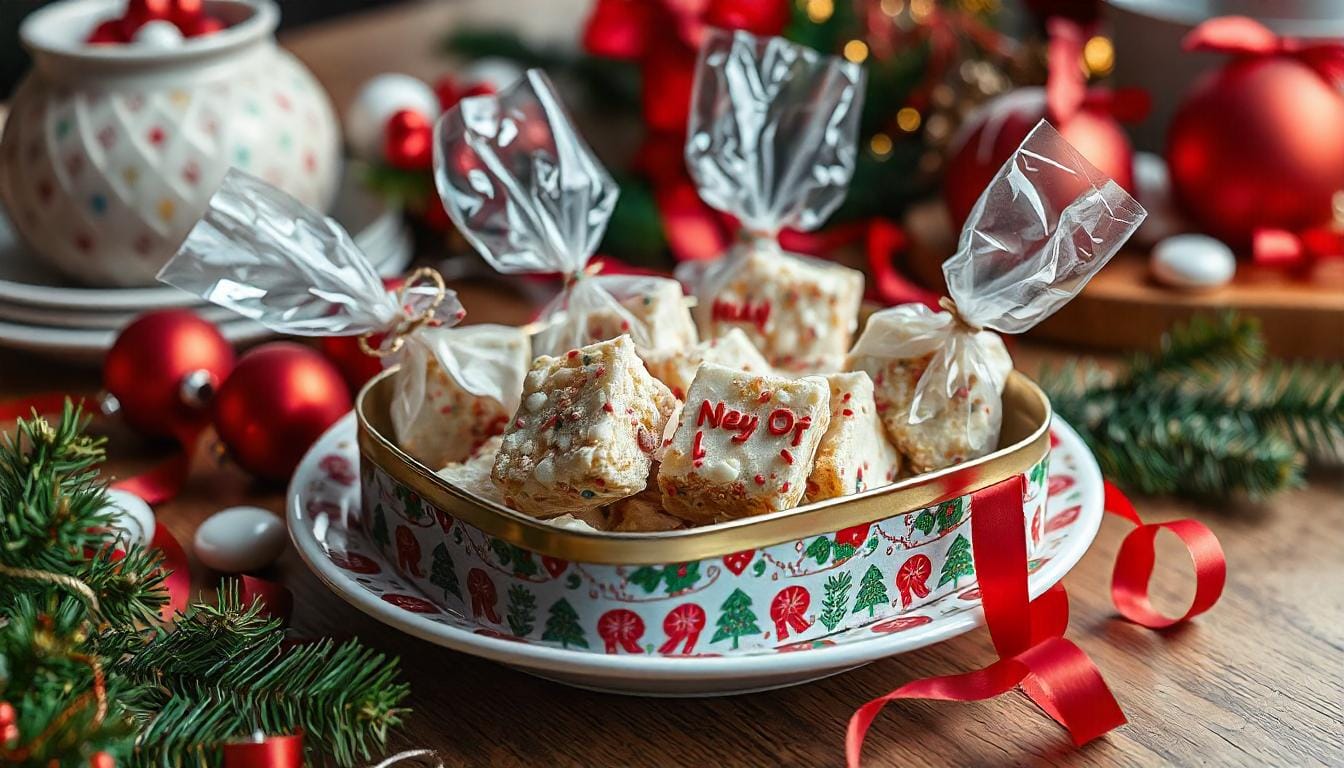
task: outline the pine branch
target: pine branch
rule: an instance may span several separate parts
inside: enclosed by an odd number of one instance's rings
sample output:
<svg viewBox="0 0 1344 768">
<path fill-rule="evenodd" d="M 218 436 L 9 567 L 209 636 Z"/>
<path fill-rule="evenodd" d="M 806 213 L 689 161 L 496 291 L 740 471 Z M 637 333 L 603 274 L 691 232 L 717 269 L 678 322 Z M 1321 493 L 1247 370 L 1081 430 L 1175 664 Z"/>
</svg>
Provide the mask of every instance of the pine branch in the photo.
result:
<svg viewBox="0 0 1344 768">
<path fill-rule="evenodd" d="M 67 399 L 60 420 L 54 425 L 34 412 L 32 419 L 18 419 L 14 434 L 5 434 L 0 444 L 0 563 L 69 574 L 81 566 L 85 548 L 97 548 L 101 543 L 101 531 L 111 521 L 112 512 L 106 508 L 105 486 L 98 478 L 97 465 L 104 459 L 104 439 L 83 434 L 90 419 Z"/>
<path fill-rule="evenodd" d="M 179 618 L 173 632 L 159 630 L 141 650 L 117 665 L 117 673 L 133 681 L 157 685 L 151 694 L 130 704 L 138 720 L 145 724 L 139 747 L 149 762 L 174 761 L 203 765 L 217 764 L 214 751 L 183 752 L 185 745 L 212 745 L 251 734 L 256 729 L 275 734 L 303 728 L 310 747 L 319 748 L 341 765 L 350 765 L 384 745 L 389 730 L 399 724 L 405 711 L 399 706 L 409 689 L 397 680 L 397 663 L 353 641 L 337 645 L 328 640 L 285 649 L 279 623 L 261 616 L 259 605 L 242 606 L 235 584 L 221 590 L 217 603 L 195 605 Z"/>
<path fill-rule="evenodd" d="M 1174 328 L 1163 340 L 1159 354 L 1136 356 L 1128 372 L 1109 376 L 1093 364 L 1072 362 L 1041 377 L 1057 413 L 1077 427 L 1107 473 L 1117 480 L 1147 493 L 1175 493 L 1207 498 L 1221 498 L 1241 493 L 1255 500 L 1300 483 L 1307 458 L 1337 459 L 1344 454 L 1344 369 L 1314 364 L 1273 362 L 1263 369 L 1264 345 L 1257 322 L 1226 313 L 1212 319 L 1196 316 L 1188 325 Z"/>
</svg>

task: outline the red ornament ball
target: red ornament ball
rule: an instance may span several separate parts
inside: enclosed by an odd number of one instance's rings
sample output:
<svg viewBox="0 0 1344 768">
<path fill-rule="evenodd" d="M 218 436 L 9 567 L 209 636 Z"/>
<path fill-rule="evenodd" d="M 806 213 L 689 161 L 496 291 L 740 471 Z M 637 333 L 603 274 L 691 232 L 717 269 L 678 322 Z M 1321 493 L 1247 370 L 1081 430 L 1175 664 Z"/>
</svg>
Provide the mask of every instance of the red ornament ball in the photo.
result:
<svg viewBox="0 0 1344 768">
<path fill-rule="evenodd" d="M 280 481 L 287 479 L 311 444 L 329 427 L 352 408 L 349 391 L 340 373 L 319 353 L 307 347 L 287 342 L 274 342 L 257 347 L 240 358 L 233 372 L 220 388 L 214 400 L 214 423 L 217 433 L 235 461 L 252 474 L 265 479 Z"/>
<path fill-rule="evenodd" d="M 324 356 L 338 369 L 352 393 L 359 391 L 366 382 L 382 370 L 381 359 L 364 353 L 360 347 L 358 337 L 333 336 L 321 338 L 318 343 L 319 348 Z M 378 338 L 371 338 L 368 344 L 377 346 Z"/>
<path fill-rule="evenodd" d="M 168 437 L 204 427 L 209 417 L 208 409 L 183 397 L 184 379 L 197 371 L 205 371 L 209 381 L 215 388 L 225 381 L 234 365 L 234 351 L 214 325 L 187 310 L 176 309 L 151 312 L 141 315 L 121 332 L 106 356 L 103 369 L 103 383 L 106 390 L 118 400 L 123 418 L 134 430 L 147 435 Z"/>
<path fill-rule="evenodd" d="M 110 753 L 103 751 L 99 751 L 90 756 L 89 763 L 90 768 L 116 768 L 116 761 Z"/>
<path fill-rule="evenodd" d="M 1344 96 L 1327 78 L 1300 59 L 1286 55 L 1240 56 L 1198 80 L 1185 96 L 1169 127 L 1166 154 L 1176 204 L 1204 231 L 1239 249 L 1248 245 L 1256 227 L 1301 230 L 1328 221 L 1332 215 L 1331 196 L 1344 185 Z"/>
<path fill-rule="evenodd" d="M 1023 87 L 993 98 L 970 115 L 953 140 L 944 178 L 944 198 L 957 228 L 961 226 L 981 194 L 1002 166 L 1034 127 L 1046 114 L 1046 91 L 1039 87 Z M 1114 116 L 1086 105 L 1055 126 L 1063 137 L 1101 172 L 1132 192 L 1132 147 L 1124 130 Z"/>
<path fill-rule="evenodd" d="M 429 119 L 417 111 L 409 109 L 402 109 L 394 113 L 389 119 L 384 132 L 385 141 L 384 155 L 390 165 L 405 170 L 420 170 L 429 168 L 432 163 L 432 142 L 433 130 Z"/>
</svg>

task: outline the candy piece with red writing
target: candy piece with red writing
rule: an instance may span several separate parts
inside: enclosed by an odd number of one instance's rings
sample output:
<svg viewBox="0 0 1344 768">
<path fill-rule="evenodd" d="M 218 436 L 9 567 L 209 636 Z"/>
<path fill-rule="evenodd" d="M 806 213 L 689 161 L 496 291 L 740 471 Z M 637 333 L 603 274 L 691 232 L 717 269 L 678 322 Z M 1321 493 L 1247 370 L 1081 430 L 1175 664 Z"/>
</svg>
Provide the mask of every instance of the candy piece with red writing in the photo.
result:
<svg viewBox="0 0 1344 768">
<path fill-rule="evenodd" d="M 758 515 L 796 506 L 803 497 L 817 448 L 830 423 L 829 387 L 823 377 L 809 376 L 796 379 L 748 373 L 712 363 L 701 366 L 691 385 L 672 440 L 663 457 L 658 477 L 665 510 L 694 524 Z"/>
<path fill-rule="evenodd" d="M 637 343 L 638 350 L 642 357 L 651 352 L 683 350 L 698 342 L 698 335 L 680 283 L 672 278 L 652 276 L 622 276 L 622 282 L 609 281 L 608 290 L 617 300 L 620 306 L 609 305 L 591 309 L 587 315 L 589 342 L 609 339 L 629 332 Z M 640 330 L 643 334 L 635 333 L 632 328 Z"/>
<path fill-rule="evenodd" d="M 492 474 L 510 507 L 537 517 L 546 518 L 581 509 L 597 507 L 637 493 L 646 487 L 653 454 L 676 402 L 668 388 L 647 372 L 629 336 L 624 336 L 571 350 L 559 357 L 539 356 L 525 378 L 521 405 L 508 426 Z"/>
<path fill-rule="evenodd" d="M 462 386 L 463 379 L 470 383 L 470 373 L 460 370 L 450 374 L 438 360 L 459 361 L 453 349 L 470 350 L 472 356 L 494 360 L 496 368 L 509 370 L 514 399 L 530 362 L 530 342 L 524 331 L 510 326 L 482 324 L 452 328 L 434 329 L 421 335 L 426 344 L 441 345 L 442 349 L 426 355 L 423 343 L 407 351 L 407 355 L 424 355 L 425 375 L 421 381 L 409 376 L 397 376 L 397 394 L 392 403 L 392 421 L 399 444 L 411 455 L 428 466 L 435 467 L 466 460 L 490 437 L 502 433 L 512 414 L 510 407 L 493 398 L 474 394 Z M 401 404 L 420 402 L 416 413 L 402 412 Z"/>
<path fill-rule="evenodd" d="M 499 449 L 502 443 L 502 437 L 497 435 L 487 439 L 471 456 L 463 461 L 448 464 L 437 471 L 437 475 L 457 488 L 475 496 L 496 503 L 503 504 L 503 496 L 492 480 L 491 473 Z"/>
<path fill-rule="evenodd" d="M 836 264 L 785 253 L 772 241 L 760 240 L 741 245 L 728 257 L 709 268 L 697 290 L 696 320 L 704 338 L 719 337 L 734 327 L 742 330 L 777 370 L 799 373 L 834 371 L 840 369 L 857 325 L 864 284 L 863 273 Z"/>
<path fill-rule="evenodd" d="M 876 412 L 873 381 L 865 372 L 827 374 L 826 378 L 830 387 L 831 421 L 818 449 L 815 462 L 807 484 L 806 502 L 811 502 L 848 495 L 894 482 L 900 470 L 900 455 L 888 439 L 883 425 Z"/>
<path fill-rule="evenodd" d="M 772 373 L 771 367 L 744 332 L 738 328 L 729 328 L 727 332 L 716 338 L 710 338 L 692 346 L 684 346 L 660 352 L 643 352 L 642 356 L 650 373 L 668 385 L 674 395 L 683 400 L 698 369 L 704 363 L 712 363 L 757 373 Z"/>
<path fill-rule="evenodd" d="M 867 372 L 873 380 L 876 408 L 889 436 L 915 473 L 928 472 L 975 458 L 994 449 L 1001 421 L 1001 395 L 1013 363 L 1001 338 L 993 332 L 983 331 L 972 336 L 978 350 L 975 359 L 982 362 L 969 367 L 957 377 L 951 379 L 945 372 L 936 372 L 939 381 L 947 381 L 953 388 L 942 398 L 917 400 L 918 383 L 936 356 L 932 353 L 911 359 L 852 356 L 848 368 Z M 896 320 L 879 314 L 868 321 L 879 325 Z"/>
</svg>

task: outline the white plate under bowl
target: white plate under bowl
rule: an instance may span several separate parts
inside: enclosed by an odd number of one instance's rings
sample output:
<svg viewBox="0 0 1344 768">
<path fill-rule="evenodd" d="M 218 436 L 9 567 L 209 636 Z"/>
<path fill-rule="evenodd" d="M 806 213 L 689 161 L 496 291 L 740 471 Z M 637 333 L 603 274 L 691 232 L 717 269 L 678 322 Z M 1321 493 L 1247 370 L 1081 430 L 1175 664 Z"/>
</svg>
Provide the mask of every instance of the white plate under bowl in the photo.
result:
<svg viewBox="0 0 1344 768">
<path fill-rule="evenodd" d="M 107 313 L 120 320 L 103 328 L 119 328 L 130 317 L 146 310 L 200 305 L 198 297 L 168 285 L 158 285 L 133 288 L 98 288 L 79 285 L 46 264 L 18 239 L 7 220 L 0 216 L 0 317 L 31 324 L 34 310 L 49 319 L 42 324 L 55 326 L 61 324 L 51 320 L 70 313 L 85 315 Z M 347 229 L 375 265 L 381 266 L 407 248 L 409 241 L 399 209 L 391 207 L 368 191 L 360 181 L 361 170 L 357 163 L 347 162 L 345 175 L 330 214 Z M 21 318 L 4 312 L 4 305 L 22 307 L 30 312 Z"/>
<path fill-rule="evenodd" d="M 343 599 L 383 623 L 430 642 L 521 669 L 532 674 L 579 687 L 628 694 L 660 696 L 702 696 L 735 694 L 799 684 L 838 673 L 879 659 L 922 648 L 968 632 L 984 623 L 977 589 L 972 587 L 897 617 L 837 633 L 810 643 L 765 650 L 726 652 L 716 656 L 664 656 L 653 653 L 632 654 L 570 649 L 505 636 L 436 606 L 397 573 L 359 529 L 360 499 L 356 434 L 353 412 L 331 428 L 309 451 L 290 482 L 287 503 L 288 527 L 298 553 L 319 578 Z M 1062 579 L 1086 551 L 1096 535 L 1102 516 L 1102 478 L 1096 462 L 1075 431 L 1056 417 L 1053 427 L 1047 522 L 1041 556 L 1030 562 L 1029 594 L 1037 596 Z"/>
</svg>

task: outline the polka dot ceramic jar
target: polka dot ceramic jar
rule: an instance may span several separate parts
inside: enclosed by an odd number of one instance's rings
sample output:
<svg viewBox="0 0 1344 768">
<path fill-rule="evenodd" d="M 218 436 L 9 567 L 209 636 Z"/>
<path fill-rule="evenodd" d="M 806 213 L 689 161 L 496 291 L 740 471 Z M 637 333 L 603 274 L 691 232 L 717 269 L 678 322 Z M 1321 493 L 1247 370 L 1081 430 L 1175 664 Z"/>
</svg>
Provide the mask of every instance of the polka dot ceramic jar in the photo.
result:
<svg viewBox="0 0 1344 768">
<path fill-rule="evenodd" d="M 335 194 L 340 160 L 338 125 L 326 94 L 300 62 L 278 47 L 273 34 L 280 12 L 270 0 L 208 0 L 206 11 L 230 24 L 226 30 L 167 48 L 133 44 L 88 46 L 83 41 L 97 22 L 121 14 L 123 0 L 65 0 L 32 13 L 21 26 L 20 36 L 36 64 L 16 92 L 0 146 L 0 196 L 17 230 L 38 254 L 81 283 L 105 286 L 151 285 L 160 266 L 172 255 L 206 207 L 207 201 L 230 166 L 235 166 L 284 189 L 306 204 L 324 210 Z"/>
</svg>

